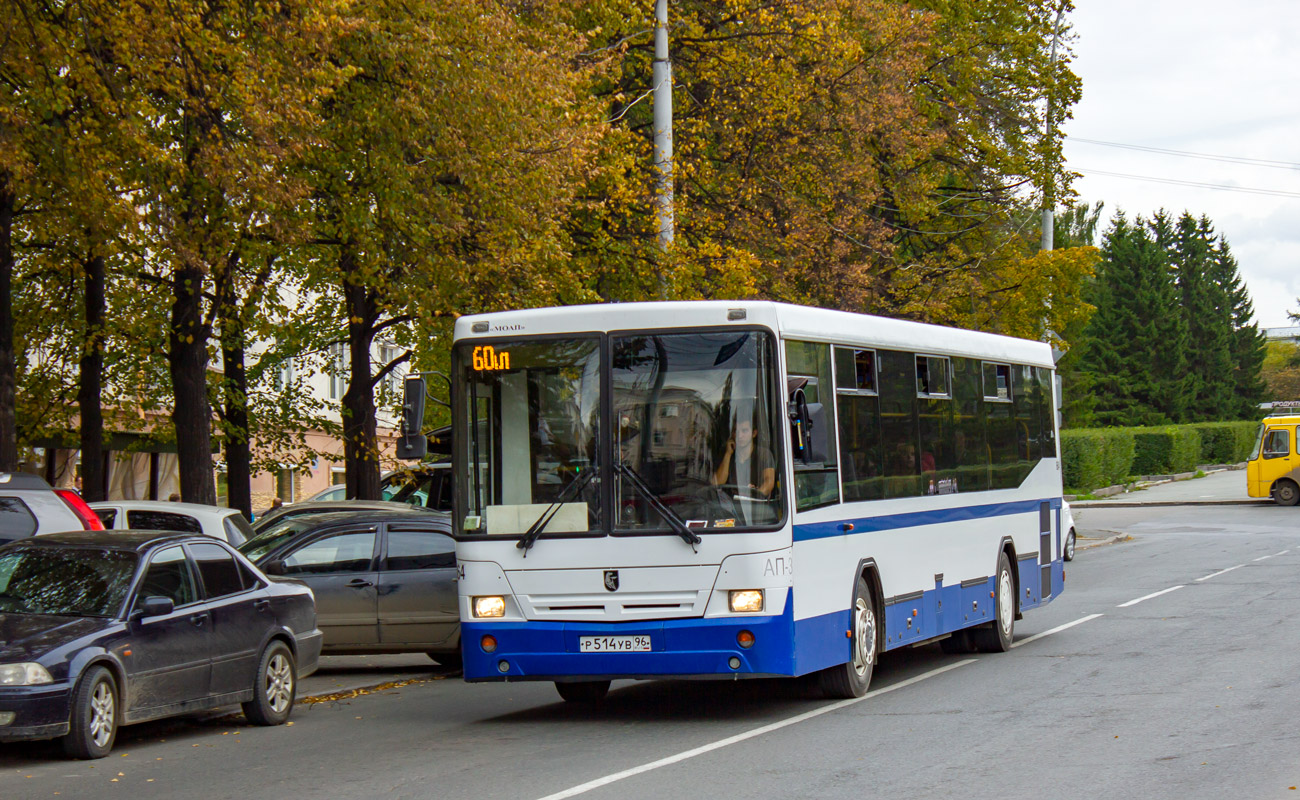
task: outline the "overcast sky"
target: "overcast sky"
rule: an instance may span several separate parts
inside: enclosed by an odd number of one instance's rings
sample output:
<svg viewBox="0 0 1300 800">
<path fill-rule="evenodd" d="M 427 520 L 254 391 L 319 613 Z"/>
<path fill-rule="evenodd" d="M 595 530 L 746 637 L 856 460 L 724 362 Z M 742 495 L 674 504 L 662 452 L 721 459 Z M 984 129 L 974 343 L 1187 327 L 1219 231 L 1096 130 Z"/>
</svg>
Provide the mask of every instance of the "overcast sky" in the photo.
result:
<svg viewBox="0 0 1300 800">
<path fill-rule="evenodd" d="M 1130 218 L 1160 209 L 1208 216 L 1229 243 L 1251 295 L 1260 327 L 1289 327 L 1288 312 L 1300 310 L 1300 112 L 1295 56 L 1300 4 L 1297 0 L 1239 0 L 1233 4 L 1200 0 L 1077 0 L 1071 19 L 1075 36 L 1073 69 L 1083 80 L 1083 98 L 1065 127 L 1067 167 L 1085 175 L 1074 186 L 1083 202 L 1105 201 L 1104 220 L 1123 209 Z M 1082 142 L 1078 139 L 1247 159 L 1290 162 L 1282 168 L 1181 157 Z M 1290 197 L 1218 190 L 1099 175 L 1096 171 L 1290 193 Z"/>
</svg>

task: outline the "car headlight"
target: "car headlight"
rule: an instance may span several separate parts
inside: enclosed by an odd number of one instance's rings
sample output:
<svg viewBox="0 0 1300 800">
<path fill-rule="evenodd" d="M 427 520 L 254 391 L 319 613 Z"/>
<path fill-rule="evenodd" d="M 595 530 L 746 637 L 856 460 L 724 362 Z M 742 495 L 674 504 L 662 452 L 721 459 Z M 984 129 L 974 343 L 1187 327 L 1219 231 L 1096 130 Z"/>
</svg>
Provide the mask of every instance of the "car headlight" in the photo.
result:
<svg viewBox="0 0 1300 800">
<path fill-rule="evenodd" d="M 47 669 L 38 663 L 0 664 L 0 686 L 22 686 L 48 684 L 53 682 L 53 678 Z"/>
<path fill-rule="evenodd" d="M 504 596 L 481 596 L 472 598 L 472 606 L 473 616 L 477 618 L 500 618 L 505 616 L 505 607 Z"/>
<path fill-rule="evenodd" d="M 760 589 L 750 589 L 746 590 L 729 590 L 729 604 L 732 612 L 760 612 L 764 610 L 764 592 Z"/>
</svg>

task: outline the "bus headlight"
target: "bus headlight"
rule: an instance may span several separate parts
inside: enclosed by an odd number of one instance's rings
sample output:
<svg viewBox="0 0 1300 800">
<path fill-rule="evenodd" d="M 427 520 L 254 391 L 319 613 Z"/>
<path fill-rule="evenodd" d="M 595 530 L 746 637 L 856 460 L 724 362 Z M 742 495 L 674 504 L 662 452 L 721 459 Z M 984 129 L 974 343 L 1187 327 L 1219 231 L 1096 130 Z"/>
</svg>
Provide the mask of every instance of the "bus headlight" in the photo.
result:
<svg viewBox="0 0 1300 800">
<path fill-rule="evenodd" d="M 760 612 L 764 610 L 764 592 L 760 589 L 751 589 L 747 590 L 729 590 L 729 605 L 732 612 Z"/>
<path fill-rule="evenodd" d="M 505 604 L 503 596 L 482 596 L 472 598 L 472 606 L 473 616 L 477 618 L 500 618 L 505 616 Z"/>
</svg>

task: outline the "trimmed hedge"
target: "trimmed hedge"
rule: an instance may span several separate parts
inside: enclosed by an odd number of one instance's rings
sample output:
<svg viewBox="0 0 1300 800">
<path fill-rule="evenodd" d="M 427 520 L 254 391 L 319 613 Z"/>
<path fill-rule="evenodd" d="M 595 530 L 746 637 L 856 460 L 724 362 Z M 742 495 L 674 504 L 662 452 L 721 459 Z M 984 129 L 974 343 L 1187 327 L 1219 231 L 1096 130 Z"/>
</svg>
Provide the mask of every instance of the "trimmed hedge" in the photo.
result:
<svg viewBox="0 0 1300 800">
<path fill-rule="evenodd" d="M 1201 450 L 1201 438 L 1199 432 L 1189 425 L 1179 426 L 1172 425 L 1155 428 L 1139 428 L 1134 431 L 1134 458 L 1130 470 L 1132 475 L 1150 475 L 1186 472 L 1194 469 L 1198 462 Z"/>
<path fill-rule="evenodd" d="M 1253 421 L 1205 423 L 1141 428 L 1074 429 L 1061 431 L 1061 448 L 1064 485 L 1069 489 L 1082 492 L 1126 482 L 1130 476 L 1188 472 L 1203 464 L 1239 463 L 1247 458 L 1254 444 L 1258 423 Z"/>
<path fill-rule="evenodd" d="M 1060 441 L 1063 464 L 1063 480 L 1066 487 L 1085 491 L 1124 482 L 1130 473 L 1134 457 L 1134 436 L 1132 430 L 1120 428 L 1063 430 Z"/>
<path fill-rule="evenodd" d="M 1253 446 L 1259 424 L 1251 420 L 1241 422 L 1225 422 L 1199 423 L 1188 426 L 1197 430 L 1201 437 L 1200 464 L 1221 464 L 1236 463 L 1246 460 Z"/>
</svg>

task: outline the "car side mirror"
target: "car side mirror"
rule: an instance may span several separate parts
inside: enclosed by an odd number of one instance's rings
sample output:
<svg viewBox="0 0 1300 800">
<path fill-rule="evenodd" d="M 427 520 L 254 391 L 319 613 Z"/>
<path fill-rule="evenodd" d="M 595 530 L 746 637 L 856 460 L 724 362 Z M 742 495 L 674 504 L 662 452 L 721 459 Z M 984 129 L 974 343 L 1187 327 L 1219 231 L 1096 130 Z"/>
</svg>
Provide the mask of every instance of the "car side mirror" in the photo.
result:
<svg viewBox="0 0 1300 800">
<path fill-rule="evenodd" d="M 139 615 L 142 617 L 151 617 L 164 616 L 170 614 L 174 609 L 174 602 L 170 597 L 156 596 L 147 596 L 141 603 L 139 607 Z"/>
<path fill-rule="evenodd" d="M 262 564 L 261 569 L 265 574 L 273 576 L 282 576 L 286 574 L 286 570 L 284 561 L 279 559 L 275 559 Z"/>
</svg>

